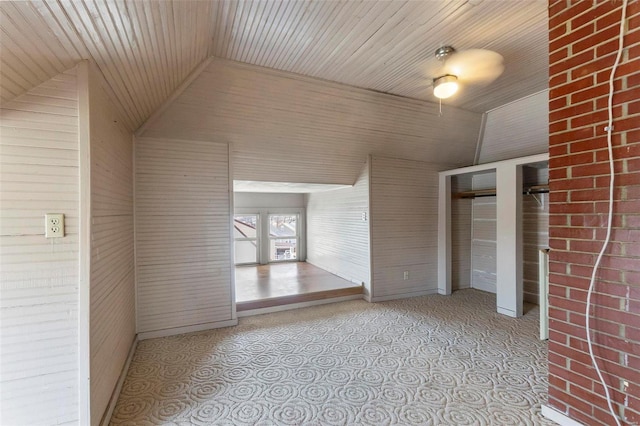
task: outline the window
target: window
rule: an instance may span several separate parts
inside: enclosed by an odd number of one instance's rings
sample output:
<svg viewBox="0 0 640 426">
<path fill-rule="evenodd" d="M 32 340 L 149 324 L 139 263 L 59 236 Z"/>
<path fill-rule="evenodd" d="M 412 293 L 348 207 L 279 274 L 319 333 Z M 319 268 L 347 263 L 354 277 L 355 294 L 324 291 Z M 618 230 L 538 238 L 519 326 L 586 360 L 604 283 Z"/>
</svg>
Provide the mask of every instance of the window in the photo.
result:
<svg viewBox="0 0 640 426">
<path fill-rule="evenodd" d="M 234 215 L 234 224 L 235 260 L 235 264 L 243 264 L 258 263 L 259 259 L 259 232 L 258 228 L 259 222 L 259 215 L 255 214 L 247 214 L 243 215 Z"/>
<path fill-rule="evenodd" d="M 279 261 L 298 260 L 298 245 L 299 237 L 298 214 L 292 214 L 286 215 L 280 214 L 270 214 L 268 218 L 269 222 L 269 262 Z"/>
</svg>

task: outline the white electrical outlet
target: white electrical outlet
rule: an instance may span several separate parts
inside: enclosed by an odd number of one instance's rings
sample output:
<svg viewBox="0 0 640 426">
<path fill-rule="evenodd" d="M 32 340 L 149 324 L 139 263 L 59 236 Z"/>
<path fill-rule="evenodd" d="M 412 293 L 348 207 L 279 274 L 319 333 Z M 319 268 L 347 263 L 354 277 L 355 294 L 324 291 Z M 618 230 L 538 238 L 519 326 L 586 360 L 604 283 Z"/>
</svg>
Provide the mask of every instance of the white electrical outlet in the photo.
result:
<svg viewBox="0 0 640 426">
<path fill-rule="evenodd" d="M 409 271 L 404 271 L 403 278 L 404 280 L 408 280 L 409 278 Z"/>
<path fill-rule="evenodd" d="M 45 214 L 45 238 L 59 238 L 64 237 L 64 214 Z"/>
</svg>

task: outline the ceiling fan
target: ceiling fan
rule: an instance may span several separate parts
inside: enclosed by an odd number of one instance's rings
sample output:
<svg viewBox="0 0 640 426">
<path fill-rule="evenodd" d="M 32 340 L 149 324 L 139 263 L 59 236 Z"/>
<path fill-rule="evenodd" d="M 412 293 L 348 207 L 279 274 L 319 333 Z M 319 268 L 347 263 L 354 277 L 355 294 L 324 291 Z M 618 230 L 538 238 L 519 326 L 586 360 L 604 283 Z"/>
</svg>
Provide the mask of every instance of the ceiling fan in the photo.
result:
<svg viewBox="0 0 640 426">
<path fill-rule="evenodd" d="M 443 64 L 435 71 L 433 79 L 433 91 L 435 96 L 440 99 L 445 99 L 450 97 L 456 93 L 460 85 L 472 84 L 475 85 L 485 85 L 492 82 L 501 75 L 504 70 L 503 59 L 502 55 L 490 50 L 482 49 L 472 49 L 457 51 L 451 46 L 446 45 L 439 48 L 435 51 L 435 57 Z"/>
</svg>

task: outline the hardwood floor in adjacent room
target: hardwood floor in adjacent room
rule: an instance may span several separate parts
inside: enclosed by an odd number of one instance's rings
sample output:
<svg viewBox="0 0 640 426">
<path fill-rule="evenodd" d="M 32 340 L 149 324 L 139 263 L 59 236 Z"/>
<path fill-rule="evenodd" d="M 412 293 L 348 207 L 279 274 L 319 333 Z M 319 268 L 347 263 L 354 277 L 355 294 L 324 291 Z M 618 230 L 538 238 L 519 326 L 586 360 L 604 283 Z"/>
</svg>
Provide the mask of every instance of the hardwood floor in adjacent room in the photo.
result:
<svg viewBox="0 0 640 426">
<path fill-rule="evenodd" d="M 362 286 L 346 280 L 305 262 L 289 262 L 264 265 L 236 266 L 236 299 L 238 311 L 295 303 L 359 294 L 362 294 Z"/>
</svg>

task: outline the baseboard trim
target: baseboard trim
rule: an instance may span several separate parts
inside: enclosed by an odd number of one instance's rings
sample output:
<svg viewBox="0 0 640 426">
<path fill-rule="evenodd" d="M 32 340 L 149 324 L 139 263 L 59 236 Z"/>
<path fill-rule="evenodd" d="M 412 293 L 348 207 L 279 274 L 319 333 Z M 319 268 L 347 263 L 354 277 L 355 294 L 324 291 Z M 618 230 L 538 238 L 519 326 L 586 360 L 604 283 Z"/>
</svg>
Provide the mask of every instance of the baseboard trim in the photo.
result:
<svg viewBox="0 0 640 426">
<path fill-rule="evenodd" d="M 136 335 L 132 343 L 126 360 L 124 365 L 122 369 L 114 390 L 107 406 L 107 408 L 100 423 L 100 426 L 105 426 L 109 425 L 112 416 L 121 391 L 134 354 L 137 347 L 138 340 L 138 336 Z"/>
<path fill-rule="evenodd" d="M 584 426 L 584 425 L 570 418 L 569 417 L 553 408 L 546 405 L 542 405 L 541 410 L 542 415 L 546 418 L 553 421 L 562 426 Z"/>
<path fill-rule="evenodd" d="M 363 294 L 355 294 L 357 295 L 352 295 L 304 302 L 268 307 L 236 312 L 238 317 L 245 317 L 265 314 L 314 306 L 345 301 L 363 299 Z"/>
<path fill-rule="evenodd" d="M 165 337 L 176 335 L 208 330 L 218 328 L 234 326 L 238 323 L 237 318 L 232 320 L 206 323 L 189 326 L 171 328 L 167 329 L 152 331 L 138 333 L 138 340 L 145 340 L 154 338 Z"/>
<path fill-rule="evenodd" d="M 378 302 L 395 300 L 409 298 L 424 296 L 429 295 L 438 294 L 438 289 L 432 289 L 430 290 L 416 292 L 399 294 L 386 296 L 372 297 L 371 300 L 373 302 Z"/>
</svg>

